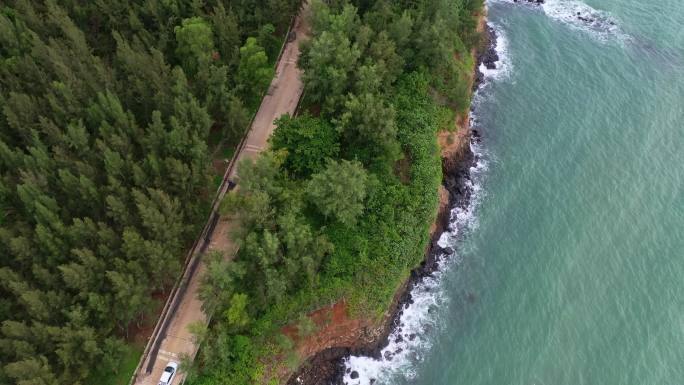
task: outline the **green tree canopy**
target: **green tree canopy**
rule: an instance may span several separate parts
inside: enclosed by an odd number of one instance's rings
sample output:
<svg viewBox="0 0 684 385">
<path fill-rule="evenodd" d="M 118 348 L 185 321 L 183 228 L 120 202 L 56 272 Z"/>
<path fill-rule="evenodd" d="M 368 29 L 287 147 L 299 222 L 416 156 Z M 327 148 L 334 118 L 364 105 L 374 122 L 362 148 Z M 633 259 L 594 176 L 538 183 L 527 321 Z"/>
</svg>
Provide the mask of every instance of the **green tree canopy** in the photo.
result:
<svg viewBox="0 0 684 385">
<path fill-rule="evenodd" d="M 230 303 L 230 307 L 226 310 L 225 315 L 230 326 L 238 330 L 242 329 L 249 323 L 248 304 L 248 296 L 244 294 L 238 293 L 232 296 Z"/>
<path fill-rule="evenodd" d="M 368 175 L 360 162 L 343 160 L 339 162 L 330 160 L 323 171 L 313 175 L 307 186 L 307 193 L 309 198 L 322 214 L 327 217 L 333 217 L 345 225 L 349 226 L 354 224 L 358 216 L 362 214 L 364 207 L 364 200 L 367 193 Z"/>
<path fill-rule="evenodd" d="M 177 44 L 176 53 L 185 71 L 190 74 L 195 74 L 201 68 L 206 68 L 211 60 L 214 49 L 213 34 L 211 26 L 205 20 L 200 17 L 194 17 L 182 20 L 182 24 L 174 29 Z"/>
<path fill-rule="evenodd" d="M 274 133 L 270 140 L 274 150 L 287 150 L 287 156 L 283 165 L 297 177 L 307 177 L 323 168 L 327 159 L 337 157 L 339 150 L 339 133 L 324 119 L 312 117 L 309 113 L 295 118 L 286 115 L 277 120 Z"/>
<path fill-rule="evenodd" d="M 366 165 L 374 165 L 375 170 L 385 170 L 402 156 L 397 134 L 394 108 L 386 103 L 379 95 L 368 93 L 357 95 L 350 95 L 344 106 L 344 110 L 337 122 L 337 127 L 346 140 L 345 151 L 348 157 L 352 158 L 356 157 Z"/>
<path fill-rule="evenodd" d="M 223 212 L 239 223 L 232 236 L 241 247 L 230 263 L 211 262 L 202 295 L 208 305 L 225 316 L 216 318 L 202 352 L 202 366 L 195 384 L 204 385 L 227 382 L 238 385 L 273 382 L 274 368 L 297 363 L 292 344 L 284 342 L 283 333 L 290 335 L 301 316 L 345 298 L 353 316 L 383 317 L 394 293 L 409 272 L 423 257 L 438 204 L 437 190 L 442 178 L 441 165 L 435 132 L 455 114 L 450 108 L 467 105 L 472 46 L 463 44 L 474 31 L 474 13 L 481 10 L 482 0 L 329 0 L 311 0 L 310 40 L 303 44 L 299 63 L 306 92 L 299 109 L 309 112 L 281 119 L 272 140 L 272 150 L 253 160 L 239 165 L 238 189 L 227 195 Z M 245 0 L 241 4 L 257 5 L 251 14 L 234 13 L 256 21 L 251 36 L 258 35 L 257 44 L 266 47 L 269 30 L 258 0 Z M 300 337 L 314 330 L 300 321 Z M 245 328 L 237 327 L 243 318 L 245 308 L 250 318 Z M 287 0 L 270 0 L 286 5 Z M 248 297 L 233 297 L 240 292 Z M 27 198 L 34 190 L 27 189 Z"/>
<path fill-rule="evenodd" d="M 247 293 L 256 309 L 262 309 L 281 300 L 287 295 L 300 288 L 313 286 L 317 280 L 317 273 L 323 257 L 332 250 L 332 245 L 319 231 L 312 227 L 303 213 L 303 192 L 291 188 L 289 179 L 280 173 L 283 162 L 283 155 L 270 152 L 264 154 L 254 161 L 247 160 L 239 164 L 238 172 L 240 189 L 226 201 L 225 213 L 237 213 L 241 224 L 235 234 L 241 246 L 234 262 L 239 267 L 231 279 L 241 287 L 250 289 Z"/>
<path fill-rule="evenodd" d="M 269 63 L 265 50 L 259 45 L 256 38 L 251 37 L 246 40 L 245 45 L 240 48 L 240 62 L 238 70 L 237 79 L 245 99 L 253 105 L 257 102 L 262 92 L 265 91 L 273 76 L 273 70 Z"/>
<path fill-rule="evenodd" d="M 237 82 L 241 41 L 258 36 L 274 50 L 274 33 L 283 33 L 299 2 L 291 0 L 203 1 L 65 1 L 9 0 L 0 5 L 0 383 L 67 385 L 96 383 L 117 368 L 124 342 L 136 325 L 151 321 L 147 315 L 179 275 L 184 255 L 206 220 L 208 203 L 212 196 L 209 133 L 223 134 L 226 143 L 239 141 L 250 117 Z M 215 308 L 229 306 L 233 291 L 209 304 Z"/>
</svg>

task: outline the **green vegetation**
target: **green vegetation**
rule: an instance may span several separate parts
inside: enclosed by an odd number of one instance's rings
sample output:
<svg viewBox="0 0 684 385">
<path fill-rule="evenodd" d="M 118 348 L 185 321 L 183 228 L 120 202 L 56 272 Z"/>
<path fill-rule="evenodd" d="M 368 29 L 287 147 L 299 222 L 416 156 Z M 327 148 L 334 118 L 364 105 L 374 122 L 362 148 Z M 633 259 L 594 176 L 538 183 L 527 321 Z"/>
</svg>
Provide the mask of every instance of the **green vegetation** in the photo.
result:
<svg viewBox="0 0 684 385">
<path fill-rule="evenodd" d="M 293 324 L 299 336 L 315 333 L 316 326 L 305 314 L 346 297 L 353 313 L 363 317 L 381 317 L 399 286 L 422 258 L 428 241 L 428 230 L 435 218 L 442 170 L 435 134 L 455 112 L 463 112 L 469 105 L 469 80 L 472 63 L 469 52 L 476 40 L 474 14 L 482 8 L 482 0 L 363 1 L 352 4 L 344 1 L 312 2 L 312 39 L 304 45 L 300 62 L 306 89 L 305 112 L 301 116 L 281 118 L 271 141 L 272 149 L 254 161 L 242 163 L 239 169 L 239 189 L 224 200 L 223 213 L 237 217 L 240 225 L 232 236 L 241 247 L 230 263 L 213 257 L 200 293 L 206 309 L 216 315 L 204 342 L 190 382 L 195 385 L 273 383 L 277 365 L 291 368 L 298 363 L 290 336 L 282 334 L 282 327 Z"/>
<path fill-rule="evenodd" d="M 244 98 L 254 104 L 258 103 L 261 95 L 254 94 L 253 90 L 263 90 L 268 86 L 273 75 L 273 70 L 268 61 L 265 50 L 258 44 L 256 38 L 249 37 L 244 46 L 240 48 L 240 53 L 241 59 L 237 74 L 237 79 L 240 85 L 240 91 Z"/>
<path fill-rule="evenodd" d="M 213 191 L 208 144 L 210 132 L 220 132 L 214 143 L 236 143 L 245 131 L 250 115 L 268 83 L 279 42 L 299 2 L 294 0 L 104 1 L 7 0 L 0 5 L 0 384 L 68 384 L 120 383 L 117 376 L 129 377 L 140 350 L 126 343 L 140 326 L 154 319 L 153 295 L 162 296 L 173 284 L 181 270 L 184 255 L 205 219 Z M 228 317 L 237 327 L 246 321 L 238 314 Z M 284 230 L 300 222 L 282 224 Z M 232 308 L 242 297 L 236 295 Z"/>
<path fill-rule="evenodd" d="M 337 158 L 339 151 L 339 134 L 323 119 L 313 117 L 306 113 L 294 119 L 287 115 L 283 116 L 276 122 L 277 129 L 271 138 L 271 142 L 274 148 L 286 150 L 290 156 L 286 156 L 284 167 L 298 177 L 305 177 L 321 170 L 327 159 Z"/>
<path fill-rule="evenodd" d="M 128 385 L 132 375 L 139 361 L 144 349 L 144 344 L 134 343 L 126 345 L 122 352 L 119 364 L 115 371 L 106 371 L 93 373 L 92 377 L 96 379 L 96 382 L 102 385 Z"/>
<path fill-rule="evenodd" d="M 242 135 L 269 82 L 282 37 L 299 2 L 294 0 L 104 1 L 7 0 L 0 8 L 0 383 L 60 385 L 104 383 L 117 384 L 127 380 L 142 348 L 130 342 L 139 328 L 153 319 L 154 298 L 167 292 L 180 273 L 183 256 L 205 219 L 214 188 L 209 154 L 227 154 Z M 209 330 L 194 330 L 204 344 L 191 380 L 198 384 L 250 384 L 272 379 L 271 361 L 292 368 L 299 362 L 291 338 L 280 333 L 283 325 L 294 325 L 301 336 L 315 333 L 317 327 L 305 313 L 345 297 L 356 314 L 377 318 L 383 313 L 398 286 L 423 256 L 430 224 L 434 219 L 441 173 L 435 134 L 446 118 L 468 107 L 469 49 L 477 42 L 472 14 L 481 7 L 482 0 L 334 1 L 312 3 L 312 39 L 303 46 L 301 61 L 306 89 L 305 114 L 279 119 L 270 153 L 240 166 L 239 191 L 226 197 L 223 214 L 238 216 L 240 223 L 234 236 L 241 248 L 231 263 L 223 262 L 220 255 L 207 255 L 208 273 L 200 293 L 214 321 Z"/>
<path fill-rule="evenodd" d="M 367 194 L 367 186 L 368 174 L 358 161 L 351 161 L 343 160 L 339 163 L 329 159 L 326 169 L 313 175 L 306 186 L 309 200 L 326 219 L 333 217 L 344 225 L 349 226 L 355 224 L 357 218 L 362 214 L 364 207 L 363 203 Z"/>
</svg>

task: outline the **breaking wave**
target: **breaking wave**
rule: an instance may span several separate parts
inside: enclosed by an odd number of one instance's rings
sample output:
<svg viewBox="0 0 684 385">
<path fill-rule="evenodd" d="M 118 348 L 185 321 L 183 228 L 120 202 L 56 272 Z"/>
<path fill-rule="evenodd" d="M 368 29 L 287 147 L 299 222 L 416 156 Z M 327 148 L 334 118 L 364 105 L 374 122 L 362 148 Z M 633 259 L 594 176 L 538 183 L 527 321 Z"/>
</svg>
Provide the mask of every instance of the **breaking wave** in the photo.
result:
<svg viewBox="0 0 684 385">
<path fill-rule="evenodd" d="M 623 40 L 627 39 L 627 35 L 622 31 L 617 20 L 608 12 L 596 9 L 583 2 L 576 0 L 545 0 L 543 4 L 535 1 L 519 0 L 488 0 L 489 4 L 500 3 L 518 4 L 532 8 L 539 9 L 550 18 L 557 20 L 572 28 L 584 31 L 596 37 L 600 40 L 610 40 L 614 39 Z"/>
<path fill-rule="evenodd" d="M 496 68 L 488 68 L 484 63 L 480 63 L 479 70 L 483 75 L 485 80 L 502 80 L 507 79 L 510 77 L 513 70 L 513 66 L 510 57 L 508 47 L 508 41 L 503 29 L 499 25 L 490 22 L 488 26 L 494 30 L 496 38 L 496 46 L 495 50 L 498 56 L 498 61 L 494 63 Z M 487 82 L 482 85 L 486 86 Z"/>
</svg>

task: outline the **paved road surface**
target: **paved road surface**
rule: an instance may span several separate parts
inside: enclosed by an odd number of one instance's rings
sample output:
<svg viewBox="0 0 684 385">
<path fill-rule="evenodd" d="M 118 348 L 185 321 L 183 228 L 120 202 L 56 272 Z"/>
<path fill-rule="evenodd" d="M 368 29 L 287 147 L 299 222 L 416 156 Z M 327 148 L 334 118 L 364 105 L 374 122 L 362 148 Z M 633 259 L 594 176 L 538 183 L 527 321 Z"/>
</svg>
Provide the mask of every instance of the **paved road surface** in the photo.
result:
<svg viewBox="0 0 684 385">
<path fill-rule="evenodd" d="M 286 113 L 293 114 L 303 91 L 303 86 L 300 76 L 300 71 L 296 65 L 299 55 L 299 43 L 305 34 L 305 27 L 298 17 L 295 28 L 297 38 L 286 47 L 276 69 L 276 75 L 263 99 L 244 146 L 237 159 L 239 161 L 246 158 L 252 158 L 266 147 L 267 142 L 275 127 L 274 120 Z M 237 166 L 231 172 L 230 179 L 234 178 L 237 171 Z"/>
<path fill-rule="evenodd" d="M 273 121 L 285 113 L 293 114 L 303 91 L 303 86 L 300 76 L 300 71 L 296 65 L 299 55 L 299 44 L 307 32 L 302 11 L 296 19 L 294 29 L 297 38 L 286 45 L 276 69 L 276 73 L 268 92 L 264 98 L 256 115 L 242 151 L 238 155 L 237 160 L 254 157 L 267 146 L 268 139 L 275 128 Z M 201 309 L 201 302 L 197 297 L 198 287 L 205 269 L 205 265 L 201 264 L 190 279 L 187 290 L 182 298 L 177 310 L 173 316 L 165 338 L 162 340 L 152 373 L 145 376 L 145 369 L 148 365 L 149 358 L 142 364 L 135 385 L 157 385 L 163 369 L 170 360 L 178 361 L 181 355 L 186 354 L 192 356 L 198 351 L 187 326 L 196 322 L 206 323 L 206 316 Z M 231 222 L 226 220 L 219 221 L 211 239 L 209 250 L 219 250 L 227 254 L 233 252 L 234 248 L 229 238 Z M 180 384 L 184 380 L 182 372 L 173 383 Z M 237 167 L 234 167 L 230 175 L 231 179 L 235 177 Z"/>
</svg>

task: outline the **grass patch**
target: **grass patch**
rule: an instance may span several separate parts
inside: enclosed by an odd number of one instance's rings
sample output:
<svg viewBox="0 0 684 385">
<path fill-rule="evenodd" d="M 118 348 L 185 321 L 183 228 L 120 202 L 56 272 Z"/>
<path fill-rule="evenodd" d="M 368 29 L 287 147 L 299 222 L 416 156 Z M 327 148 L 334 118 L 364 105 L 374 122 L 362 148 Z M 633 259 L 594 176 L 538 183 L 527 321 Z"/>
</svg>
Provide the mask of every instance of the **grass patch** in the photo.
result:
<svg viewBox="0 0 684 385">
<path fill-rule="evenodd" d="M 91 376 L 92 380 L 87 383 L 93 385 L 126 385 L 130 382 L 131 377 L 134 372 L 144 350 L 144 344 L 137 342 L 133 343 L 127 344 L 120 359 L 120 364 L 117 372 L 104 373 L 101 371 L 97 371 Z"/>
<path fill-rule="evenodd" d="M 222 155 L 223 159 L 232 159 L 236 151 L 236 146 L 232 145 L 227 145 L 229 146 L 225 146 L 222 150 Z"/>
<path fill-rule="evenodd" d="M 221 175 L 215 175 L 213 178 L 213 184 L 214 190 L 218 190 L 219 186 L 220 187 L 223 180 L 223 176 Z"/>
</svg>

